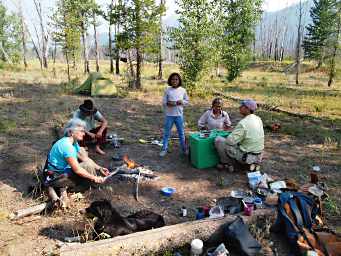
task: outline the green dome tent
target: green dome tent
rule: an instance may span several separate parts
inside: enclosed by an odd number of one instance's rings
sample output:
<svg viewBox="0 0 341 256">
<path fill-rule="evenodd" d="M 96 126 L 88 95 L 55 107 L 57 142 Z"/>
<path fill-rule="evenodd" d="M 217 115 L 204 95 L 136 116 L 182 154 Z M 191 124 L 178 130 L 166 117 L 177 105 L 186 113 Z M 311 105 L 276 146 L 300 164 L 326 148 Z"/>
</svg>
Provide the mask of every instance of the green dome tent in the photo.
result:
<svg viewBox="0 0 341 256">
<path fill-rule="evenodd" d="M 94 73 L 90 73 L 89 77 L 87 78 L 83 84 L 74 90 L 75 93 L 80 94 L 95 96 L 116 96 L 117 94 L 117 89 L 113 82 L 108 78 L 103 77 L 99 72 L 92 72 Z"/>
</svg>

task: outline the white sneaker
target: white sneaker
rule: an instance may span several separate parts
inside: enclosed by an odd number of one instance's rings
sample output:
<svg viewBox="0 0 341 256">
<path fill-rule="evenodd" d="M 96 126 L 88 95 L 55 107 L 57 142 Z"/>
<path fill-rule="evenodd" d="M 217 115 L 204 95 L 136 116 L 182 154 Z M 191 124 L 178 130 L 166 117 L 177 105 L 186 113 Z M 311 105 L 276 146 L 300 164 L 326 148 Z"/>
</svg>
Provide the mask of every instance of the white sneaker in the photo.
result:
<svg viewBox="0 0 341 256">
<path fill-rule="evenodd" d="M 159 153 L 160 158 L 161 157 L 164 157 L 167 153 L 167 151 L 163 150 Z"/>
</svg>

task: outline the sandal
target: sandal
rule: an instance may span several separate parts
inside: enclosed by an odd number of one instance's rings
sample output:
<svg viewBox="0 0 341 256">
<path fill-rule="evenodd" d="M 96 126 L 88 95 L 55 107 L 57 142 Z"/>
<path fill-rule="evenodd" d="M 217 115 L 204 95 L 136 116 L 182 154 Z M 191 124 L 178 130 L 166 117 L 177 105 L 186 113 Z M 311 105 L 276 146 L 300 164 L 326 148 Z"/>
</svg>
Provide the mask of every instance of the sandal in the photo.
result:
<svg viewBox="0 0 341 256">
<path fill-rule="evenodd" d="M 234 167 L 232 165 L 220 163 L 218 164 L 217 164 L 216 168 L 220 171 L 229 171 L 230 173 L 234 172 Z"/>
</svg>

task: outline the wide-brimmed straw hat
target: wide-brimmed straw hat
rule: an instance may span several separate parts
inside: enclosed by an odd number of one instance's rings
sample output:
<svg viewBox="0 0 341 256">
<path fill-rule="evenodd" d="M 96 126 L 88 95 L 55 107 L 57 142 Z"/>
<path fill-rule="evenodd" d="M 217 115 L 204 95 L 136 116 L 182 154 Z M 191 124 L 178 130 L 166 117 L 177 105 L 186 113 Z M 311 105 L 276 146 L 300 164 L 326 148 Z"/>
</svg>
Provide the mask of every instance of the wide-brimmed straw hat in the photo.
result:
<svg viewBox="0 0 341 256">
<path fill-rule="evenodd" d="M 92 100 L 88 99 L 83 101 L 85 102 L 79 106 L 79 109 L 84 113 L 94 113 L 98 110 L 94 107 L 93 101 L 92 103 Z"/>
</svg>

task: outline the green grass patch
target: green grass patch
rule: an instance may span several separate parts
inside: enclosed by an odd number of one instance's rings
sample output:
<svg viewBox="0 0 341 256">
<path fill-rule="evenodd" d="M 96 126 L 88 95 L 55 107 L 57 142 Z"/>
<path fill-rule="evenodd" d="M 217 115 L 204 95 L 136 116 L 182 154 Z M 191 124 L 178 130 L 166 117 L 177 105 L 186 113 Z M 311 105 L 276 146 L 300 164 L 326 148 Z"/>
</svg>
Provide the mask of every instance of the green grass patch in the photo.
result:
<svg viewBox="0 0 341 256">
<path fill-rule="evenodd" d="M 341 211 L 340 207 L 337 203 L 336 200 L 331 197 L 328 197 L 324 202 L 324 207 L 327 213 L 334 216 L 339 216 L 341 215 Z"/>
<path fill-rule="evenodd" d="M 16 122 L 12 120 L 2 119 L 4 120 L 0 120 L 0 132 L 6 133 L 12 130 L 16 129 L 17 125 L 16 127 Z"/>
</svg>

